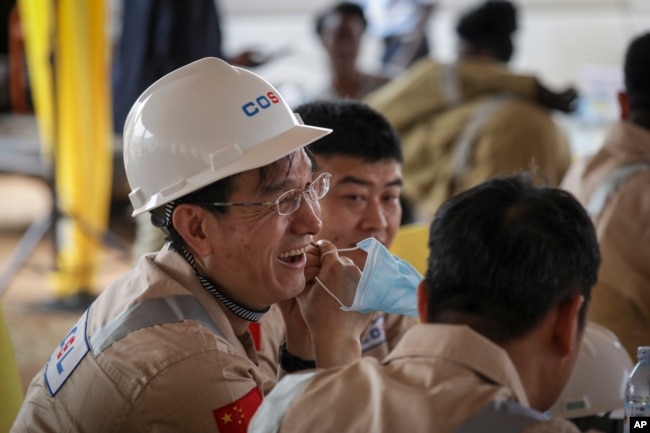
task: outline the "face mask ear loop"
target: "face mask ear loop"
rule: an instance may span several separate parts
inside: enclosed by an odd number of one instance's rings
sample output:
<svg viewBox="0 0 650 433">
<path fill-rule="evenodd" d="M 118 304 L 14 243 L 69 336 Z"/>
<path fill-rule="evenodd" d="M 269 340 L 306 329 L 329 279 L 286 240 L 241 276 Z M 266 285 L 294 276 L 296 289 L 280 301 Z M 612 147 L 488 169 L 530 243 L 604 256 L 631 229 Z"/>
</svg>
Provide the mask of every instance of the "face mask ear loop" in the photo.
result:
<svg viewBox="0 0 650 433">
<path fill-rule="evenodd" d="M 317 276 L 316 275 L 315 279 L 322 288 L 334 299 L 339 303 L 341 307 L 343 307 L 347 308 L 338 298 L 338 297 L 333 294 Z M 321 259 L 328 254 L 330 254 L 336 252 L 347 251 L 351 251 L 359 249 L 359 248 L 360 247 L 356 246 L 355 247 L 345 248 L 328 251 L 324 253 L 321 255 Z"/>
<path fill-rule="evenodd" d="M 329 254 L 331 254 L 335 252 L 340 252 L 353 251 L 358 249 L 361 247 L 356 246 L 355 247 L 338 249 L 329 251 L 326 252 L 321 255 L 321 258 Z"/>
<path fill-rule="evenodd" d="M 341 307 L 346 307 L 332 292 L 328 289 L 320 279 L 316 276 L 315 279 L 324 290 L 334 299 L 339 303 Z"/>
</svg>

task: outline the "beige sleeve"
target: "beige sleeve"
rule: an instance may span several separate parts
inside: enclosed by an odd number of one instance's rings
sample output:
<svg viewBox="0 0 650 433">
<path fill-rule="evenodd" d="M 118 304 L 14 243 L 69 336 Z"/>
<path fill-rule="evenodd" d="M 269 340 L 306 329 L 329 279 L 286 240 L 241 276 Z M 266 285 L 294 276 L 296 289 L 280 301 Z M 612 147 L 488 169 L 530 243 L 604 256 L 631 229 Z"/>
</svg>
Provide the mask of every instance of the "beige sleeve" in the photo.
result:
<svg viewBox="0 0 650 433">
<path fill-rule="evenodd" d="M 385 314 L 385 329 L 387 342 L 389 350 L 392 350 L 397 344 L 405 333 L 412 327 L 417 324 L 417 319 L 408 316 L 392 314 Z"/>
<path fill-rule="evenodd" d="M 400 134 L 423 117 L 448 108 L 464 100 L 483 94 L 495 92 L 507 92 L 523 98 L 535 99 L 537 91 L 537 79 L 531 76 L 513 74 L 500 64 L 480 63 L 462 63 L 451 65 L 440 63 L 428 58 L 418 62 L 401 75 L 364 98 L 366 103 L 384 115 L 396 130 Z"/>
<path fill-rule="evenodd" d="M 147 384 L 140 389 L 134 406 L 122 424 L 120 431 L 218 431 L 220 411 L 232 415 L 232 421 L 247 424 L 262 401 L 261 382 L 257 369 L 253 362 L 244 356 L 236 353 L 224 343 L 223 350 L 211 350 L 183 359 L 169 359 L 169 365 L 161 371 Z"/>
<path fill-rule="evenodd" d="M 462 189 L 466 189 L 495 176 L 521 171 L 534 171 L 537 178 L 555 186 L 559 185 L 571 162 L 569 146 L 560 129 L 545 110 L 528 102 L 514 100 L 501 108 L 490 118 L 481 131 L 474 147 L 473 159 L 470 163 L 462 182 Z"/>
<path fill-rule="evenodd" d="M 650 226 L 647 222 L 650 215 L 650 198 L 647 193 L 650 188 L 650 171 L 646 171 L 628 179 L 617 194 L 615 194 L 605 208 L 596 224 L 603 263 L 600 274 L 604 280 L 631 302 L 635 309 L 645 320 L 645 331 L 650 325 L 650 249 L 648 245 L 650 241 Z"/>
</svg>

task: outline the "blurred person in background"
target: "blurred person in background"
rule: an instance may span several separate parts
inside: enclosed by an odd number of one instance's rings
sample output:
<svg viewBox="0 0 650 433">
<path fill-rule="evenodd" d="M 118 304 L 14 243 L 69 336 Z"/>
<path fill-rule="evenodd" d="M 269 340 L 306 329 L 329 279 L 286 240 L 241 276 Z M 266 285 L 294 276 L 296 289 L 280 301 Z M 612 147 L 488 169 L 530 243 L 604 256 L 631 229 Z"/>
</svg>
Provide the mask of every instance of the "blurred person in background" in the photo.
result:
<svg viewBox="0 0 650 433">
<path fill-rule="evenodd" d="M 603 260 L 594 292 L 592 306 L 589 315 L 590 319 L 612 330 L 618 337 L 632 359 L 636 359 L 637 347 L 650 345 L 650 250 L 647 245 L 650 238 L 650 194 L 650 79 L 650 32 L 638 36 L 629 43 L 624 62 L 624 74 L 625 90 L 619 93 L 620 120 L 610 127 L 604 143 L 596 153 L 576 162 L 570 169 L 562 183 L 562 187 L 573 193 L 586 207 L 595 222 Z"/>
<path fill-rule="evenodd" d="M 340 98 L 361 99 L 381 85 L 389 80 L 388 76 L 363 72 L 358 66 L 358 58 L 367 24 L 362 8 L 357 4 L 350 2 L 340 2 L 318 14 L 315 21 L 315 30 L 328 56 L 329 70 L 329 81 L 325 87 L 315 95 L 314 99 L 331 98 Z"/>
<path fill-rule="evenodd" d="M 418 219 L 430 220 L 440 205 L 448 198 L 491 177 L 534 167 L 549 184 L 558 185 L 570 164 L 571 156 L 568 141 L 564 133 L 553 121 L 548 108 L 571 111 L 575 92 L 571 89 L 557 93 L 550 91 L 533 76 L 516 75 L 506 67 L 514 51 L 512 38 L 518 24 L 516 8 L 511 2 L 494 0 L 481 3 L 461 16 L 456 27 L 458 38 L 458 61 L 454 64 L 443 64 L 432 59 L 422 60 L 414 65 L 397 80 L 392 81 L 368 96 L 365 101 L 387 117 L 402 139 L 404 155 L 404 195 L 414 207 Z"/>
<path fill-rule="evenodd" d="M 226 54 L 223 49 L 222 20 L 221 14 L 216 0 L 194 0 L 190 2 L 180 2 L 172 0 L 143 0 L 135 2 L 115 0 L 116 16 L 120 21 L 119 37 L 113 64 L 113 115 L 115 132 L 121 133 L 127 115 L 133 103 L 144 90 L 164 75 L 180 67 L 205 57 L 218 57 L 236 66 L 249 67 L 261 65 L 261 53 L 254 51 L 245 51 L 232 55 Z"/>
</svg>

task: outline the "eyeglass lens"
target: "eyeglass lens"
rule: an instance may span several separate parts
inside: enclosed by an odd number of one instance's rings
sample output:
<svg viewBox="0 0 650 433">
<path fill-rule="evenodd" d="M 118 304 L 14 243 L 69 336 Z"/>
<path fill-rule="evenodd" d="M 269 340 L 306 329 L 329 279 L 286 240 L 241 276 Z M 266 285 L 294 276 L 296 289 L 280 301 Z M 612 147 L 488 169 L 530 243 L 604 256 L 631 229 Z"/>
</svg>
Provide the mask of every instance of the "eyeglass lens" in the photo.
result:
<svg viewBox="0 0 650 433">
<path fill-rule="evenodd" d="M 299 190 L 294 190 L 288 191 L 279 198 L 277 206 L 278 208 L 278 212 L 282 215 L 287 215 L 293 213 L 299 208 L 303 194 L 307 193 L 312 201 L 316 201 L 322 198 L 327 193 L 329 182 L 329 176 L 321 175 L 310 184 L 305 191 Z"/>
</svg>

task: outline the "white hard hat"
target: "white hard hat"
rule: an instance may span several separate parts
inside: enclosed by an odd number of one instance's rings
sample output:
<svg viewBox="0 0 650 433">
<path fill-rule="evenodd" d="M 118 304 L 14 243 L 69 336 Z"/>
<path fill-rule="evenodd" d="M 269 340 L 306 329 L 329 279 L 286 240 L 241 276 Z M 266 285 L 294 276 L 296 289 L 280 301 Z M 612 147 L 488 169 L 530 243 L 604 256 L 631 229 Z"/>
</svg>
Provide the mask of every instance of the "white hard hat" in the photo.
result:
<svg viewBox="0 0 650 433">
<path fill-rule="evenodd" d="M 274 87 L 252 72 L 232 66 L 216 58 L 204 58 L 173 71 L 152 84 L 133 105 L 126 120 L 124 131 L 124 164 L 131 191 L 129 197 L 134 209 L 133 216 L 154 209 L 228 176 L 267 165 L 328 134 L 332 130 L 303 125 Z"/>
<path fill-rule="evenodd" d="M 621 417 L 624 404 L 624 393 L 626 380 L 634 366 L 627 352 L 622 346 L 615 334 L 605 327 L 588 321 L 579 354 L 572 374 L 559 399 L 549 411 L 551 416 L 569 419 L 580 418 L 610 412 L 620 411 Z"/>
</svg>

